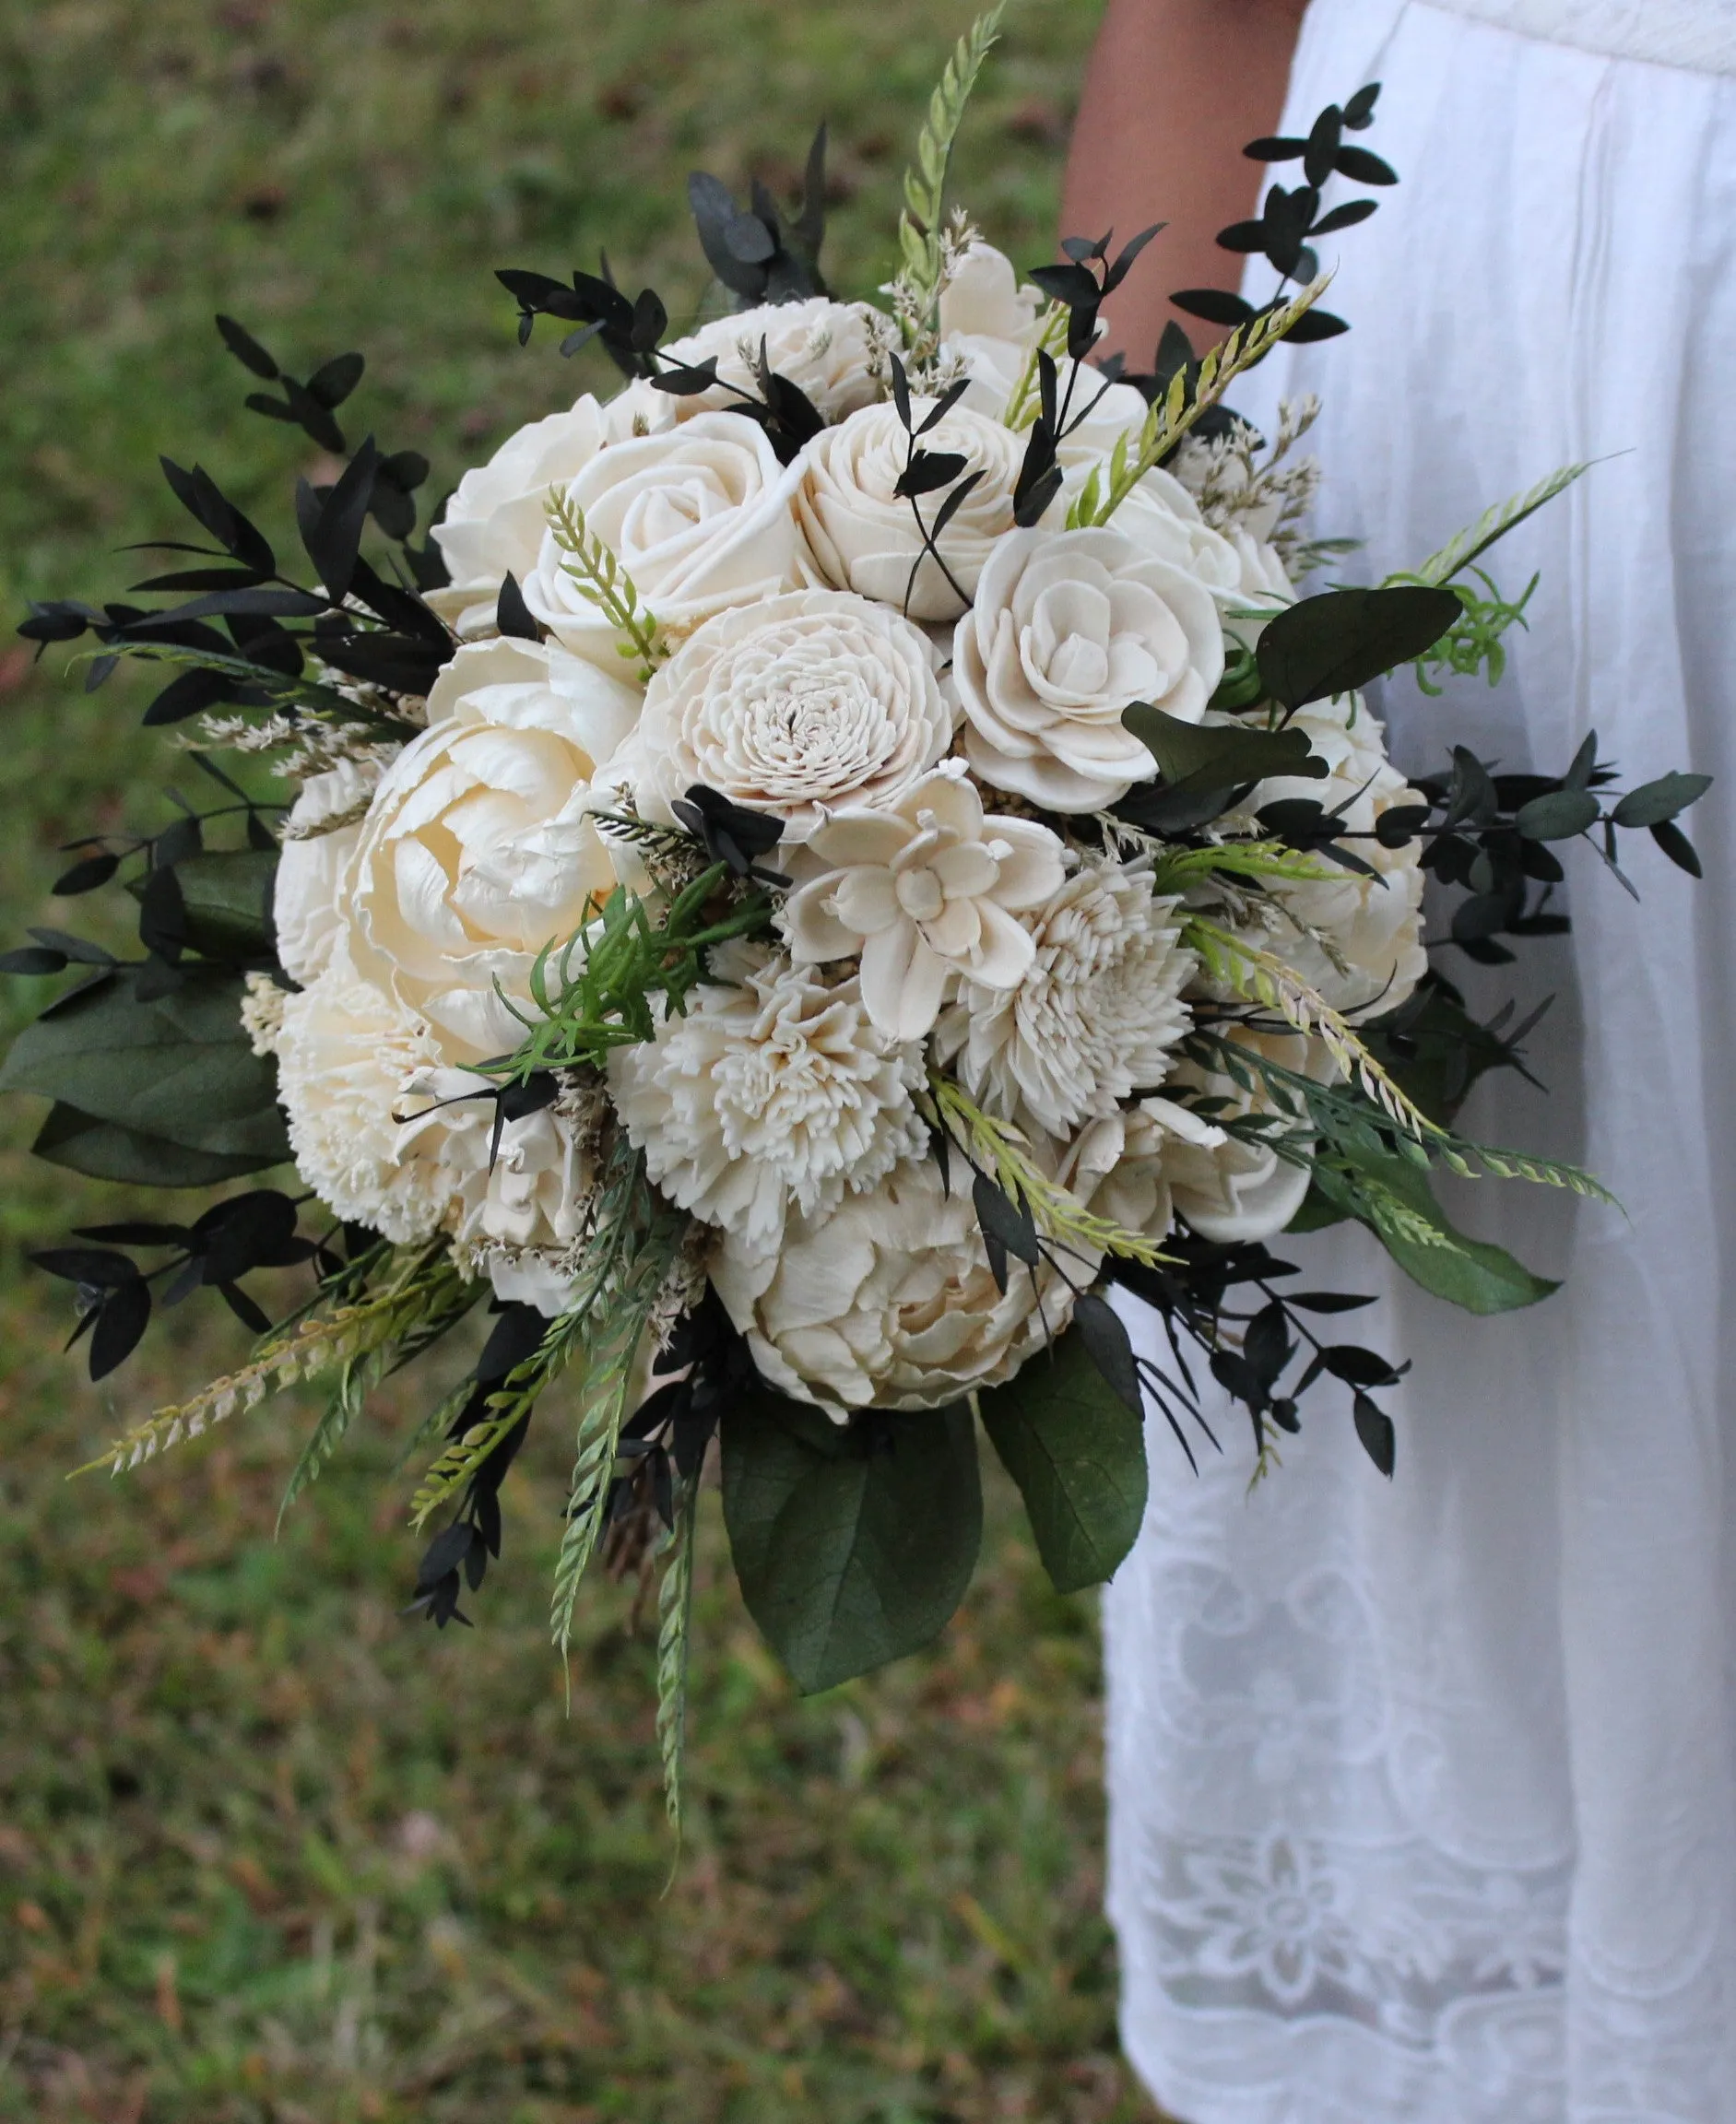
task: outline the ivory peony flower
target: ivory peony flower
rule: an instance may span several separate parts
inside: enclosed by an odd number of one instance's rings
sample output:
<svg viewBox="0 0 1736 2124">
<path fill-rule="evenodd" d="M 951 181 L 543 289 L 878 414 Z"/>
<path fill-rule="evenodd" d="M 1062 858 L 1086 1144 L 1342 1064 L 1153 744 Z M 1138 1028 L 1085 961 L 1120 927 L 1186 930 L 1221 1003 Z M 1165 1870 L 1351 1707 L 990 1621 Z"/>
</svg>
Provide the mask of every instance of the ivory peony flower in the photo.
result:
<svg viewBox="0 0 1736 2124">
<path fill-rule="evenodd" d="M 587 393 L 570 408 L 518 429 L 485 465 L 466 471 L 446 505 L 443 521 L 431 529 L 452 579 L 450 585 L 427 594 L 430 605 L 463 635 L 491 631 L 500 587 L 509 571 L 523 584 L 537 562 L 546 530 L 545 502 L 551 485 L 565 489 L 609 441 L 631 431 Z"/>
<path fill-rule="evenodd" d="M 1383 1013 L 1402 1004 L 1427 969 L 1423 938 L 1423 873 L 1419 842 L 1391 849 L 1368 837 L 1346 844 L 1376 871 L 1375 877 L 1360 876 L 1321 862 L 1330 875 L 1321 882 L 1272 881 L 1271 893 L 1279 921 L 1257 941 L 1276 951 L 1332 1006 L 1341 1011 Z M 1329 761 L 1329 775 L 1324 782 L 1279 777 L 1258 785 L 1246 801 L 1249 810 L 1289 798 L 1310 798 L 1334 812 L 1341 804 L 1344 832 L 1368 835 L 1387 809 L 1423 801 L 1387 759 L 1382 728 L 1360 697 L 1346 696 L 1335 702 L 1317 702 L 1293 717 L 1291 726 L 1305 731 L 1312 751 Z"/>
<path fill-rule="evenodd" d="M 608 1068 L 613 1102 L 633 1144 L 644 1153 L 650 1177 L 676 1205 L 753 1245 L 778 1245 L 789 1209 L 811 1217 L 833 1209 L 845 1192 L 873 1186 L 899 1162 L 924 1150 L 927 1135 L 911 1097 L 925 1080 L 921 1049 L 889 1040 L 867 1018 L 854 975 L 832 982 L 762 947 L 739 944 L 714 955 L 715 985 L 701 987 L 684 1017 L 667 1019 L 654 1043 L 616 1050 Z"/>
<path fill-rule="evenodd" d="M 954 1062 L 965 1088 L 990 1110 L 1057 1137 L 1068 1135 L 1087 1116 L 1108 1114 L 1135 1089 L 1154 1089 L 1169 1074 L 1173 1046 L 1191 1027 L 1191 1014 L 1181 994 L 1196 967 L 1171 919 L 1175 903 L 1155 901 L 1145 871 L 1108 861 L 1085 864 L 1022 919 L 1033 947 L 1028 971 L 998 992 L 969 977 L 940 1021 L 935 1047 L 939 1059 Z"/>
<path fill-rule="evenodd" d="M 1026 442 L 990 416 L 960 405 L 921 439 L 921 449 L 962 456 L 960 480 L 975 472 L 983 475 L 938 541 L 946 572 L 925 551 L 911 502 L 894 493 L 907 461 L 910 441 L 893 405 L 871 405 L 814 438 L 803 454 L 795 507 L 822 579 L 894 608 L 923 622 L 951 621 L 960 615 L 998 539 L 1013 528 L 1012 500 Z M 938 493 L 919 501 L 924 523 L 932 525 L 943 498 Z M 919 425 L 932 400 L 912 401 L 912 419 Z"/>
<path fill-rule="evenodd" d="M 585 921 L 594 895 L 607 894 L 615 881 L 608 853 L 586 809 L 592 776 L 630 728 L 638 700 L 633 690 L 558 649 L 505 639 L 461 648 L 430 696 L 431 726 L 405 748 L 379 783 L 349 873 L 351 947 L 359 969 L 438 1028 L 449 1061 L 477 1060 L 516 1045 L 522 1031 L 493 992 L 494 981 L 522 997 L 534 957 L 546 944 L 564 942 Z"/>
<path fill-rule="evenodd" d="M 1049 808 L 1071 812 L 1104 808 L 1155 772 L 1151 754 L 1120 721 L 1124 708 L 1141 700 L 1189 724 L 1200 721 L 1223 669 L 1222 629 L 1211 595 L 1199 581 L 1111 527 L 1055 532 L 1020 530 L 1001 538 L 982 573 L 974 608 L 960 622 L 954 639 L 954 676 L 967 721 L 964 749 L 979 777 Z"/>
<path fill-rule="evenodd" d="M 896 1040 L 919 1040 L 932 1028 L 951 976 L 966 975 L 990 992 L 1009 990 L 1028 977 L 1036 947 L 1016 915 L 1041 904 L 1062 884 L 1063 845 L 1046 827 L 1022 820 L 984 817 L 979 793 L 961 775 L 941 769 L 878 810 L 854 808 L 837 813 L 810 836 L 807 863 L 821 867 L 785 903 L 791 952 L 797 962 L 824 962 L 861 954 L 862 997 L 873 1023 Z"/>
<path fill-rule="evenodd" d="M 790 1216 L 781 1249 L 754 1247 L 726 1236 L 712 1268 L 713 1283 L 764 1376 L 774 1386 L 843 1421 L 854 1408 L 937 1409 L 1011 1377 L 1050 1334 L 1061 1332 L 1071 1316 L 1073 1291 L 1045 1264 L 1033 1275 L 1015 1264 L 1005 1295 L 996 1286 L 968 1190 L 946 1192 L 932 1159 L 904 1162 L 870 1191 L 846 1195 L 833 1211 L 815 1218 Z M 1069 1258 L 1069 1270 L 1085 1277 L 1094 1270 Z"/>
<path fill-rule="evenodd" d="M 596 455 L 567 486 L 567 497 L 632 578 L 642 600 L 666 628 L 679 635 L 726 608 L 750 606 L 812 580 L 812 571 L 791 505 L 800 469 L 782 467 L 762 427 L 738 414 L 708 411 L 661 432 L 632 437 Z M 523 584 L 526 605 L 565 647 L 614 673 L 621 668 L 617 631 L 566 566 L 569 557 L 546 530 L 536 564 Z"/>
<path fill-rule="evenodd" d="M 287 820 L 274 887 L 273 914 L 279 963 L 294 982 L 306 986 L 326 965 L 343 924 L 342 893 L 346 874 L 360 839 L 362 821 L 384 764 L 380 758 L 346 759 L 328 770 L 311 776 L 302 785 Z"/>
<path fill-rule="evenodd" d="M 833 806 L 880 806 L 895 800 L 947 751 L 953 722 L 936 675 L 934 652 L 925 634 L 896 613 L 849 594 L 809 589 L 716 618 L 697 631 L 650 681 L 637 736 L 620 765 L 644 816 L 667 823 L 674 817 L 668 807 L 697 781 L 742 806 L 782 820 L 790 844 L 806 839 Z"/>
<path fill-rule="evenodd" d="M 1162 1167 L 1175 1210 L 1199 1236 L 1223 1244 L 1268 1240 L 1284 1229 L 1299 1209 L 1309 1186 L 1308 1169 L 1282 1159 L 1269 1144 L 1247 1142 L 1213 1128 L 1217 1140 L 1192 1139 L 1174 1128 L 1162 1152 Z M 1261 1051 L 1283 1068 L 1329 1083 L 1337 1070 L 1322 1043 L 1309 1036 L 1236 1031 L 1229 1035 L 1237 1044 Z M 1258 1092 L 1250 1095 L 1226 1076 L 1184 1062 L 1175 1072 L 1174 1084 L 1231 1102 L 1225 1112 L 1244 1115 L 1271 1111 Z"/>
<path fill-rule="evenodd" d="M 887 321 L 869 306 L 815 297 L 798 301 L 762 305 L 711 321 L 691 335 L 666 344 L 660 351 L 671 362 L 696 365 L 715 356 L 719 381 L 761 398 L 759 370 L 762 346 L 770 369 L 797 385 L 827 420 L 836 422 L 880 395 L 874 374 L 876 348 Z M 738 402 L 735 393 L 722 388 L 690 397 L 661 395 L 681 421 L 703 410 L 726 409 Z"/>
</svg>

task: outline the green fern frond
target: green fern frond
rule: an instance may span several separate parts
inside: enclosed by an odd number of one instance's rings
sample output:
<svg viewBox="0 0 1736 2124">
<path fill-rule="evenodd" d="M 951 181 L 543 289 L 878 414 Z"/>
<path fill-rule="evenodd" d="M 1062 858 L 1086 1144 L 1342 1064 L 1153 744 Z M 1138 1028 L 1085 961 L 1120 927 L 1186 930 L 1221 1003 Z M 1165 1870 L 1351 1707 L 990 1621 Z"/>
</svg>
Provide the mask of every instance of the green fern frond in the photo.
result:
<svg viewBox="0 0 1736 2124">
<path fill-rule="evenodd" d="M 619 650 L 624 658 L 638 657 L 640 682 L 648 682 L 658 664 L 671 655 L 671 647 L 654 614 L 643 606 L 631 575 L 607 543 L 587 528 L 583 511 L 557 488 L 550 488 L 544 508 L 555 544 L 567 556 L 561 567 L 623 638 Z"/>
</svg>

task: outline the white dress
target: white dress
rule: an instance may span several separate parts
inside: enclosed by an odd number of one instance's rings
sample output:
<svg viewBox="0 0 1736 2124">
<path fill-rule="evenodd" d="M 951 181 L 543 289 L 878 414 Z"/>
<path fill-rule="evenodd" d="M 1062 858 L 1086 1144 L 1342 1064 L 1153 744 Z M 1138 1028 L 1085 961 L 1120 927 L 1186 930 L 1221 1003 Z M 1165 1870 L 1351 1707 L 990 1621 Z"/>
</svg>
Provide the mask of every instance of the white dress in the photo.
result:
<svg viewBox="0 0 1736 2124">
<path fill-rule="evenodd" d="M 1453 737 L 1513 764 L 1563 769 L 1588 729 L 1633 781 L 1691 766 L 1720 780 L 1686 824 L 1706 865 L 1696 886 L 1635 836 L 1636 906 L 1585 848 L 1569 852 L 1574 935 L 1474 983 L 1478 997 L 1558 993 L 1531 1056 L 1553 1097 L 1487 1080 L 1464 1117 L 1470 1133 L 1579 1156 L 1616 1191 L 1627 1214 L 1490 1181 L 1456 1198 L 1459 1217 L 1569 1285 L 1535 1310 L 1473 1322 L 1409 1287 L 1360 1232 L 1293 1242 L 1307 1283 L 1388 1293 L 1357 1338 L 1417 1363 L 1393 1406 L 1399 1461 L 1390 1486 L 1363 1458 L 1346 1410 L 1323 1403 L 1251 1498 L 1245 1423 L 1195 1480 L 1157 1424 L 1147 1527 L 1106 1597 L 1111 1912 L 1122 1947 L 1125 2047 L 1157 2097 L 1189 2124 L 1736 2124 L 1736 1307 L 1726 1306 L 1736 1248 L 1736 0 L 1313 0 L 1293 79 L 1287 131 L 1374 78 L 1385 84 L 1370 144 L 1402 173 L 1374 220 L 1346 234 L 1331 301 L 1352 332 L 1269 362 L 1237 398 L 1259 420 L 1281 395 L 1321 394 L 1319 530 L 1365 538 L 1369 570 L 1413 565 L 1483 509 L 1571 458 L 1612 457 L 1491 557 L 1505 589 L 1543 573 L 1503 687 L 1457 681 L 1438 703 L 1396 685 L 1383 702 L 1399 764 L 1439 766 Z"/>
</svg>

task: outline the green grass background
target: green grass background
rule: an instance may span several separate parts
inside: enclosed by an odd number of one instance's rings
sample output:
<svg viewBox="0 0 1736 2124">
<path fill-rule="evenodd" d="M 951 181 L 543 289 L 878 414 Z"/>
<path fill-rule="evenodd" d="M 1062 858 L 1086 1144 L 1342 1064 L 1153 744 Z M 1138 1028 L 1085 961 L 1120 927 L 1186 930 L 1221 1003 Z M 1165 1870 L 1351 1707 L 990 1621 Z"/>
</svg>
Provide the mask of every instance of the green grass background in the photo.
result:
<svg viewBox="0 0 1736 2124">
<path fill-rule="evenodd" d="M 115 1430 L 241 1353 L 241 1330 L 177 1314 L 120 1381 L 94 1390 L 54 1351 L 70 1320 L 64 1290 L 23 1270 L 23 1248 L 122 1204 L 25 1158 L 34 1112 L 5 1112 L 0 1220 L 0 2118 L 221 2124 L 577 2124 L 591 2121 L 1128 2124 L 1149 2117 L 1114 2047 L 1114 1968 L 1101 1898 L 1100 1694 L 1093 1604 L 1049 1593 L 1004 1485 L 993 1485 L 984 1570 L 959 1619 L 931 1655 L 813 1702 L 794 1699 L 738 1604 L 710 1499 L 697 1618 L 690 1844 L 673 1887 L 655 1761 L 651 1653 L 624 1587 L 590 1594 L 570 1717 L 545 1634 L 546 1588 L 568 1445 L 552 1409 L 507 1489 L 507 1558 L 474 1605 L 478 1629 L 442 1636 L 396 1618 L 414 1565 L 396 1447 L 430 1390 L 407 1386 L 272 1540 L 276 1503 L 312 1410 L 280 1401 L 123 1482 L 62 1478 Z M 431 455 L 440 490 L 512 430 L 607 372 L 517 347 L 494 266 L 589 266 L 605 241 L 624 280 L 656 284 L 679 319 L 705 294 L 681 199 L 691 166 L 789 185 L 820 114 L 833 125 L 833 276 L 849 292 L 888 277 L 898 171 L 962 9 L 909 0 L 59 0 L 0 2 L 0 610 L 34 596 L 112 594 L 130 578 L 123 541 L 180 533 L 155 455 L 200 456 L 244 504 L 278 527 L 304 446 L 239 408 L 248 382 L 209 327 L 215 309 L 237 313 L 297 372 L 353 346 L 370 358 L 354 424 Z M 96 826 L 159 822 L 173 754 L 137 728 L 140 688 L 83 696 L 58 650 L 36 668 L 0 636 L 0 878 L 5 940 L 69 912 L 45 896 L 56 843 Z M 959 157 L 958 191 L 1021 261 L 1049 254 L 1060 156 L 1097 0 L 1020 0 Z M 54 985 L 8 982 L 0 1032 L 18 1024 Z"/>
</svg>

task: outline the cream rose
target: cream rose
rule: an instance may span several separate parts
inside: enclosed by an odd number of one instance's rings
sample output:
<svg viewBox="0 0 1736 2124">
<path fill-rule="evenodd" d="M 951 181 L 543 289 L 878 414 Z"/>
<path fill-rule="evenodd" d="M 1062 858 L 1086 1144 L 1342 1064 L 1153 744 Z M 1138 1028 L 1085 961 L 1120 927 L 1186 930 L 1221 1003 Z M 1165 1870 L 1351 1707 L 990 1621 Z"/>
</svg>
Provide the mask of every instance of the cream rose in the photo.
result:
<svg viewBox="0 0 1736 2124">
<path fill-rule="evenodd" d="M 1192 494 L 1168 472 L 1153 467 L 1134 487 L 1114 512 L 1110 525 L 1151 556 L 1172 563 L 1212 591 L 1221 603 L 1235 603 L 1245 592 L 1245 560 L 1232 538 L 1207 525 Z M 1069 478 L 1069 492 L 1082 483 L 1077 472 Z"/>
<path fill-rule="evenodd" d="M 668 823 L 671 804 L 697 782 L 782 821 L 788 843 L 804 841 L 834 807 L 882 807 L 894 800 L 947 752 L 953 719 L 939 687 L 933 647 L 921 631 L 889 609 L 846 593 L 808 589 L 720 616 L 703 627 L 652 678 L 634 742 L 622 755 L 620 772 L 645 817 Z"/>
<path fill-rule="evenodd" d="M 1200 722 L 1223 669 L 1223 631 L 1211 595 L 1198 580 L 1112 528 L 1019 532 L 1002 537 L 982 573 L 974 608 L 960 622 L 954 637 L 954 678 L 967 721 L 964 749 L 979 777 L 1049 808 L 1070 812 L 1104 809 L 1156 772 L 1149 750 L 1123 726 L 1122 711 L 1135 701 L 1150 703 L 1184 722 Z"/>
<path fill-rule="evenodd" d="M 631 577 L 644 604 L 677 636 L 727 608 L 750 606 L 812 580 L 812 569 L 791 506 L 800 466 L 782 467 L 762 427 L 741 415 L 707 411 L 662 432 L 632 437 L 600 453 L 567 485 L 567 498 Z M 620 670 L 620 639 L 613 626 L 567 566 L 568 556 L 546 529 L 536 565 L 524 581 L 526 603 L 564 646 L 610 672 Z"/>
<path fill-rule="evenodd" d="M 608 852 L 587 810 L 592 776 L 631 727 L 638 702 L 633 690 L 558 649 L 506 639 L 461 648 L 430 696 L 431 726 L 404 749 L 380 783 L 361 833 L 351 875 L 351 944 L 359 969 L 434 1025 L 448 1060 L 471 1061 L 514 1047 L 523 1031 L 494 993 L 494 982 L 521 998 L 537 952 L 579 930 L 594 900 L 615 883 Z"/>
<path fill-rule="evenodd" d="M 519 429 L 485 465 L 467 470 L 447 503 L 443 521 L 431 529 L 452 579 L 450 585 L 429 594 L 428 602 L 463 635 L 492 631 L 500 586 L 509 571 L 523 584 L 537 562 L 546 529 L 545 502 L 551 486 L 566 487 L 615 435 L 625 432 L 594 396 L 586 394 L 571 407 Z"/>
<path fill-rule="evenodd" d="M 876 349 L 890 321 L 868 305 L 815 297 L 799 301 L 762 305 L 709 322 L 691 334 L 665 345 L 660 351 L 668 361 L 695 366 L 715 356 L 720 384 L 733 385 L 757 400 L 762 395 L 759 374 L 762 348 L 772 371 L 797 385 L 826 420 L 834 422 L 877 399 L 881 388 L 875 381 Z M 734 392 L 721 388 L 685 398 L 660 394 L 680 422 L 701 411 L 727 409 L 738 401 Z"/>
<path fill-rule="evenodd" d="M 924 451 L 962 455 L 961 480 L 976 472 L 982 476 L 938 541 L 945 570 L 926 551 L 910 501 L 894 493 L 906 464 L 911 441 L 891 404 L 869 406 L 813 439 L 803 454 L 795 506 L 817 566 L 825 581 L 895 608 L 922 622 L 952 621 L 963 610 L 998 539 L 1013 528 L 1012 501 L 1026 442 L 993 418 L 961 404 L 919 442 Z M 925 523 L 932 524 L 943 499 L 938 492 L 917 502 Z M 913 400 L 912 418 L 919 426 L 932 401 Z"/>
<path fill-rule="evenodd" d="M 838 1422 L 860 1408 L 938 1409 L 1007 1379 L 1071 1318 L 1073 1290 L 1045 1264 L 1033 1274 L 1014 1263 L 1004 1295 L 996 1286 L 968 1188 L 947 1193 L 932 1159 L 903 1162 L 874 1189 L 846 1197 L 828 1216 L 789 1219 L 781 1249 L 755 1248 L 726 1237 L 712 1269 L 713 1282 L 764 1377 L 781 1390 L 821 1407 Z M 1069 1270 L 1082 1280 L 1095 1269 L 1069 1257 Z"/>
</svg>

